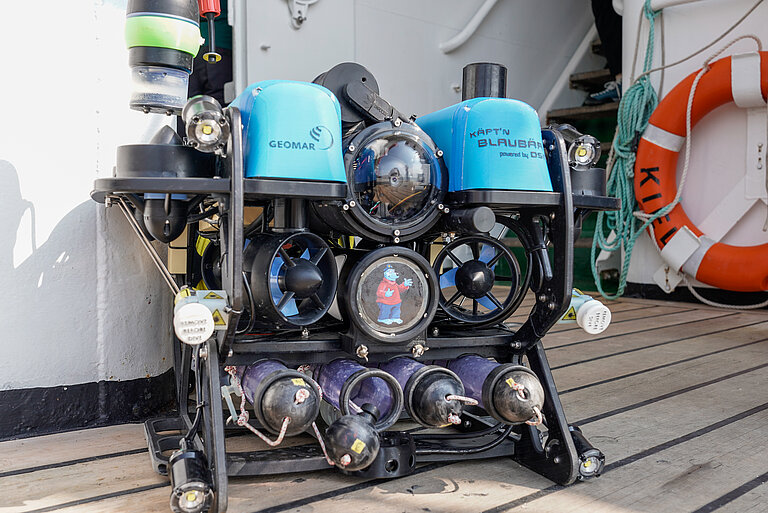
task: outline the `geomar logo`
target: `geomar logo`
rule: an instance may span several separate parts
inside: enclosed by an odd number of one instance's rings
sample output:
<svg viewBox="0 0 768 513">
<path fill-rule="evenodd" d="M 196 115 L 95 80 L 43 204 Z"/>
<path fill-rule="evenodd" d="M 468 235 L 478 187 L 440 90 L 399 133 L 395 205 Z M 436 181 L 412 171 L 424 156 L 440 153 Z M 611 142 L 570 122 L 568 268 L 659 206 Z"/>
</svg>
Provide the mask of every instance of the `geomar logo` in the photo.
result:
<svg viewBox="0 0 768 513">
<path fill-rule="evenodd" d="M 333 136 L 330 130 L 322 125 L 318 125 L 310 130 L 310 137 L 315 140 L 318 144 L 318 150 L 326 150 L 330 148 L 333 144 Z"/>
</svg>

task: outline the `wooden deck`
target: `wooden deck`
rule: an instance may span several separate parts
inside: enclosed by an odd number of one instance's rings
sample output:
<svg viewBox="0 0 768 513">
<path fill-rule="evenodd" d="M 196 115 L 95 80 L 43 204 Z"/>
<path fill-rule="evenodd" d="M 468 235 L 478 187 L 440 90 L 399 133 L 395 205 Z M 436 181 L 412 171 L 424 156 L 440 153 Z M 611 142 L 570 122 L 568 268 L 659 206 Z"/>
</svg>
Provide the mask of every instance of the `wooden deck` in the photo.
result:
<svg viewBox="0 0 768 513">
<path fill-rule="evenodd" d="M 507 459 L 427 465 L 410 476 L 390 481 L 365 481 L 342 476 L 332 471 L 230 481 L 229 510 L 234 513 L 323 512 L 409 512 L 498 513 L 507 511 L 535 513 L 724 512 L 768 512 L 768 371 L 768 313 L 718 310 L 698 305 L 624 299 L 609 304 L 614 317 L 609 330 L 591 337 L 573 325 L 558 325 L 544 340 L 569 421 L 581 425 L 586 436 L 607 455 L 607 471 L 598 479 L 562 488 Z M 0 443 L 0 512 L 168 512 L 169 486 L 150 466 L 141 425 L 124 425 Z M 257 445 L 254 436 L 230 439 L 233 450 Z"/>
</svg>

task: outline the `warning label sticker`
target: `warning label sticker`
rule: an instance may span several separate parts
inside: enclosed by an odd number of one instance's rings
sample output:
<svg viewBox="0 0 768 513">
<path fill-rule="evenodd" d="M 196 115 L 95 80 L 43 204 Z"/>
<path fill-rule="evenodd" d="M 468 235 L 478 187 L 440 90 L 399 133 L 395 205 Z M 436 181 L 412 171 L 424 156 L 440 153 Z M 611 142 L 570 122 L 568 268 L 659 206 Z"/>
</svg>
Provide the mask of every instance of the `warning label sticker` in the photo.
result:
<svg viewBox="0 0 768 513">
<path fill-rule="evenodd" d="M 224 298 L 214 292 L 210 292 L 203 298 L 206 299 L 224 299 Z"/>
<path fill-rule="evenodd" d="M 299 386 L 306 386 L 306 382 L 301 378 L 295 378 L 291 379 L 291 381 L 294 385 Z"/>
<path fill-rule="evenodd" d="M 212 316 L 214 321 L 214 325 L 217 326 L 226 326 L 226 322 L 224 320 L 222 315 L 217 308 L 213 313 Z"/>
<path fill-rule="evenodd" d="M 566 314 L 561 318 L 564 320 L 576 320 L 576 312 L 574 307 L 570 307 Z"/>
<path fill-rule="evenodd" d="M 366 446 L 364 442 L 359 439 L 355 439 L 355 441 L 350 448 L 353 451 L 359 455 Z"/>
</svg>

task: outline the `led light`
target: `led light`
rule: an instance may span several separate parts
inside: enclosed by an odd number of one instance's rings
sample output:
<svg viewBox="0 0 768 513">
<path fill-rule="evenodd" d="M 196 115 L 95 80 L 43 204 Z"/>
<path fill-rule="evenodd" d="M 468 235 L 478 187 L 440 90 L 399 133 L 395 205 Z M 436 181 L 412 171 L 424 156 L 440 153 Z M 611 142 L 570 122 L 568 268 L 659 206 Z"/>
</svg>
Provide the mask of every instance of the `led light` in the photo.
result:
<svg viewBox="0 0 768 513">
<path fill-rule="evenodd" d="M 205 498 L 204 494 L 197 490 L 191 490 L 183 493 L 182 497 L 179 501 L 179 508 L 186 512 L 195 511 L 203 502 Z"/>
<path fill-rule="evenodd" d="M 588 135 L 582 135 L 573 141 L 569 148 L 568 157 L 570 166 L 577 170 L 588 170 L 596 165 L 600 157 L 601 152 L 600 148 L 600 144 L 598 140 L 592 136 Z"/>
<path fill-rule="evenodd" d="M 218 123 L 210 119 L 200 120 L 200 123 L 195 125 L 195 139 L 203 145 L 209 146 L 216 143 L 221 137 L 221 129 Z"/>
<path fill-rule="evenodd" d="M 188 101 L 181 114 L 186 127 L 186 133 L 189 145 L 202 152 L 224 154 L 230 130 L 229 124 L 219 103 L 213 97 L 203 95 L 194 97 Z"/>
</svg>

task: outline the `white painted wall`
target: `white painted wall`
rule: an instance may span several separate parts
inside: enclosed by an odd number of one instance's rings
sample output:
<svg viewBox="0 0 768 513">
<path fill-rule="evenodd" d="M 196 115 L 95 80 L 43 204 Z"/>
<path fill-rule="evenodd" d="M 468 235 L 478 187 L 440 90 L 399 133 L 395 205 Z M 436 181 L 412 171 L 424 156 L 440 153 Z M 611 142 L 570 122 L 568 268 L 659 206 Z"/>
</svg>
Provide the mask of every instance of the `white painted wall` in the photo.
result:
<svg viewBox="0 0 768 513">
<path fill-rule="evenodd" d="M 307 20 L 299 30 L 292 29 L 286 0 L 263 0 L 259 2 L 247 2 L 247 83 L 268 79 L 310 80 L 339 62 L 356 61 L 367 67 L 378 80 L 382 96 L 404 113 L 422 115 L 461 101 L 462 67 L 471 62 L 497 62 L 508 66 L 508 96 L 539 106 L 593 22 L 589 0 L 500 0 L 492 9 L 481 26 L 465 45 L 446 55 L 437 47 L 460 32 L 482 4 L 484 0 L 321 0 L 309 7 Z M 579 103 L 584 94 L 574 93 Z M 565 107 L 573 98 L 564 98 Z"/>
<path fill-rule="evenodd" d="M 692 131 L 692 140 L 690 170 L 681 202 L 692 222 L 699 225 L 732 187 L 745 175 L 746 160 L 747 113 L 733 104 L 727 104 L 706 115 Z M 699 0 L 690 3 L 667 8 L 663 11 L 665 41 L 664 50 L 666 63 L 674 62 L 707 45 L 732 25 L 755 4 L 755 0 Z M 764 49 L 768 49 L 768 4 L 763 3 L 744 22 L 715 46 L 690 60 L 666 71 L 660 98 L 689 74 L 701 68 L 705 60 L 733 39 L 743 34 L 755 34 L 762 40 Z M 768 233 L 762 230 L 768 211 L 766 203 L 759 203 L 748 212 L 737 225 L 723 237 L 722 242 L 735 245 L 754 245 L 768 242 Z M 635 283 L 653 283 L 653 274 L 662 264 L 658 251 L 646 234 L 637 241 L 631 263 L 628 280 Z M 645 0 L 625 0 L 623 8 L 624 47 L 623 56 L 624 77 L 630 77 L 638 17 Z M 729 48 L 721 57 L 756 50 L 754 41 L 743 40 Z M 640 39 L 640 47 L 636 75 L 641 72 L 643 53 L 647 43 L 647 24 L 643 23 Z M 661 65 L 661 33 L 658 23 L 654 67 Z M 682 152 L 678 164 L 678 184 L 682 170 L 683 161 Z M 660 74 L 656 73 L 653 80 L 655 87 L 659 87 Z"/>
<path fill-rule="evenodd" d="M 139 140 L 148 117 L 128 109 L 128 69 L 123 37 L 126 1 L 63 2 L 48 0 L 16 7 L 30 12 L 26 22 L 8 20 L 0 34 L 0 44 L 16 54 L 4 68 L 1 92 L 6 99 L 0 141 L 0 274 L 5 292 L 0 310 L 0 390 L 73 384 L 106 380 L 122 380 L 158 375 L 170 367 L 169 327 L 170 293 L 161 286 L 158 273 L 134 239 L 121 213 L 93 203 L 89 196 L 95 177 L 111 175 L 117 144 Z"/>
<path fill-rule="evenodd" d="M 59 1 L 44 0 L 17 7 L 28 11 L 35 24 L 10 20 L 0 32 L 1 47 L 18 53 L 5 67 L 0 89 L 5 98 L 0 143 L 0 267 L 5 295 L 0 314 L 0 390 L 73 384 L 106 380 L 124 380 L 159 374 L 170 367 L 169 325 L 171 297 L 119 211 L 95 204 L 88 197 L 95 177 L 111 175 L 116 145 L 145 140 L 150 117 L 127 109 L 129 68 L 122 38 L 126 0 Z M 497 61 L 509 66 L 508 94 L 538 106 L 592 22 L 587 0 L 501 0 L 466 46 L 447 56 L 437 46 L 460 31 L 483 0 L 425 0 L 421 1 L 321 0 L 309 8 L 309 19 L 299 31 L 291 28 L 286 0 L 248 1 L 248 80 L 275 78 L 309 80 L 340 61 L 355 60 L 367 65 L 378 78 L 384 96 L 405 112 L 424 114 L 460 100 L 461 67 L 472 61 Z M 261 51 L 262 42 L 272 47 Z"/>
</svg>

